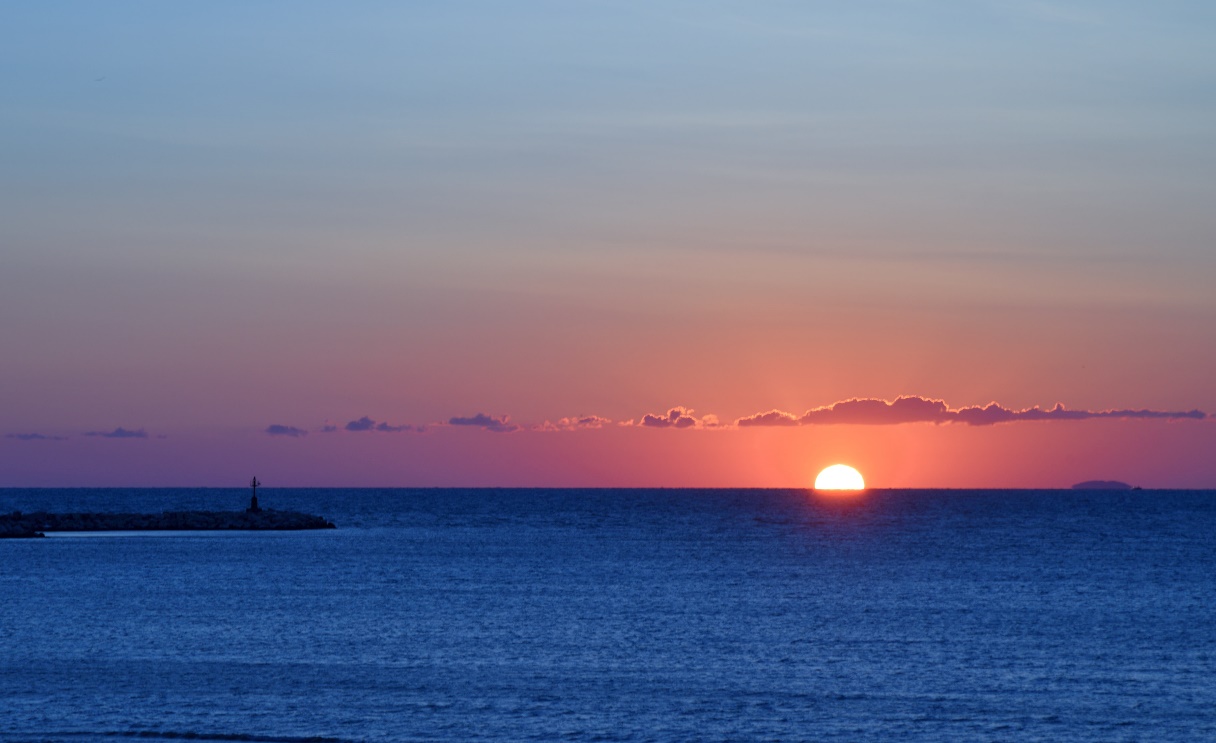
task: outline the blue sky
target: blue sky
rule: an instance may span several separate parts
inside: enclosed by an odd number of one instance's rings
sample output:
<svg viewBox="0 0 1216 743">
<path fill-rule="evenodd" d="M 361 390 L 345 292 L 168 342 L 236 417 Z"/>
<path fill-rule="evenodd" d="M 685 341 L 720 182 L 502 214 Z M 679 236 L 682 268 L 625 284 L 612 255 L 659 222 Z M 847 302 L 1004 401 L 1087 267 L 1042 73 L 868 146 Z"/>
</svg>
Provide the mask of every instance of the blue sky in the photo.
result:
<svg viewBox="0 0 1216 743">
<path fill-rule="evenodd" d="M 420 423 L 483 411 L 541 420 L 588 413 L 623 419 L 684 404 L 731 419 L 771 408 L 799 410 L 857 396 L 923 395 L 965 405 L 1189 408 L 1214 409 L 1216 227 L 1216 6 L 1198 2 L 894 2 L 28 3 L 0 7 L 0 249 L 3 253 L 0 344 L 16 352 L 0 374 L 1 413 L 15 431 L 235 428 L 372 418 Z"/>
</svg>

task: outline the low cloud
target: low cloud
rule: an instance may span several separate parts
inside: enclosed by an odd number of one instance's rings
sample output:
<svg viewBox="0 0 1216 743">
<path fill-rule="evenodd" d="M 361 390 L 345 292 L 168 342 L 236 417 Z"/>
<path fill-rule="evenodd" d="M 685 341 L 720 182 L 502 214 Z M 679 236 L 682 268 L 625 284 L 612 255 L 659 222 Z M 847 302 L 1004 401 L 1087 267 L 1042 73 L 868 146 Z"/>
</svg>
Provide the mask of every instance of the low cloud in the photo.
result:
<svg viewBox="0 0 1216 743">
<path fill-rule="evenodd" d="M 423 432 L 425 427 L 409 425 L 392 425 L 385 422 L 379 422 L 374 429 L 378 432 L 388 432 L 392 433 L 401 432 Z"/>
<path fill-rule="evenodd" d="M 10 433 L 4 437 L 21 441 L 59 441 L 66 440 L 68 437 L 53 435 L 47 435 L 39 433 Z"/>
<path fill-rule="evenodd" d="M 502 433 L 507 433 L 520 430 L 520 426 L 509 422 L 509 416 L 504 415 L 499 417 L 490 416 L 483 413 L 479 413 L 470 417 L 453 417 L 449 419 L 448 424 L 454 426 L 478 427 L 490 431 Z"/>
<path fill-rule="evenodd" d="M 693 414 L 693 409 L 677 406 L 670 409 L 664 414 L 645 414 L 638 425 L 643 427 L 684 429 L 699 427 L 700 422 Z M 713 423 L 717 425 L 717 419 L 713 417 Z"/>
<path fill-rule="evenodd" d="M 765 426 L 775 427 L 800 425 L 798 417 L 790 413 L 776 410 L 772 410 L 767 412 L 741 418 L 736 421 L 736 425 L 740 427 Z"/>
<path fill-rule="evenodd" d="M 807 411 L 798 421 L 803 425 L 826 424 L 853 424 L 857 425 L 890 424 L 917 422 L 946 422 L 951 419 L 952 412 L 943 401 L 913 396 L 897 398 L 893 403 L 878 399 L 852 399 L 839 402 L 832 405 Z"/>
<path fill-rule="evenodd" d="M 1041 421 L 1080 420 L 1106 418 L 1117 419 L 1154 419 L 1177 420 L 1189 419 L 1202 420 L 1208 416 L 1200 410 L 1180 411 L 1169 411 L 1120 409 L 1100 411 L 1074 410 L 1065 408 L 1061 403 L 1049 410 L 1043 410 L 1038 407 L 1017 411 L 1005 408 L 995 403 L 986 406 L 965 408 L 955 411 L 959 421 L 973 425 L 989 425 L 1017 421 Z"/>
<path fill-rule="evenodd" d="M 377 422 L 366 415 L 356 420 L 348 422 L 343 428 L 348 432 L 365 432 L 369 431 L 393 433 L 400 432 L 421 432 L 425 430 L 423 426 L 403 425 L 395 425 L 384 422 Z M 337 431 L 337 427 L 328 425 L 321 430 L 325 432 Z"/>
<path fill-rule="evenodd" d="M 564 417 L 555 422 L 546 420 L 543 424 L 534 427 L 533 430 L 549 432 L 556 431 L 569 431 L 585 429 L 598 429 L 611 424 L 612 420 L 601 416 L 591 415 L 590 416 Z"/>
<path fill-rule="evenodd" d="M 1061 403 L 1047 410 L 1038 407 L 1016 410 L 993 402 L 987 405 L 951 408 L 942 400 L 913 396 L 902 396 L 893 401 L 870 398 L 857 398 L 841 401 L 828 406 L 812 409 L 800 416 L 782 411 L 774 410 L 738 419 L 735 424 L 741 427 L 812 425 L 895 425 L 907 423 L 959 423 L 976 426 L 1028 421 L 1060 421 L 1108 418 L 1115 419 L 1157 419 L 1174 420 L 1207 418 L 1206 414 L 1199 410 L 1169 411 L 1117 409 L 1097 411 L 1068 409 Z"/>
<path fill-rule="evenodd" d="M 375 428 L 376 422 L 368 416 L 364 416 L 359 419 L 347 423 L 344 427 L 346 431 L 355 432 L 371 431 Z"/>
<path fill-rule="evenodd" d="M 477 428 L 496 433 L 529 432 L 564 432 L 612 427 L 635 427 L 686 430 L 727 430 L 738 428 L 820 426 L 825 425 L 858 425 L 879 426 L 921 423 L 985 426 L 1017 422 L 1104 419 L 1140 420 L 1201 420 L 1209 417 L 1201 410 L 1173 411 L 1145 409 L 1118 409 L 1098 410 L 1068 409 L 1062 403 L 1048 409 L 1037 407 L 1016 410 L 997 403 L 952 408 L 944 400 L 912 395 L 889 400 L 874 398 L 853 398 L 808 410 L 801 414 L 775 409 L 739 418 L 732 422 L 722 422 L 713 414 L 697 415 L 691 407 L 675 406 L 662 413 L 648 413 L 636 419 L 615 420 L 599 415 L 570 416 L 537 424 L 517 424 L 507 415 L 492 415 L 480 412 L 470 416 L 456 416 L 426 425 L 393 424 L 363 416 L 340 426 L 327 421 L 318 432 L 422 433 L 434 426 Z M 309 431 L 292 426 L 274 424 L 263 430 L 269 436 L 304 437 Z M 84 435 L 112 438 L 149 438 L 142 429 L 135 431 L 118 428 L 108 432 L 90 432 Z M 9 434 L 8 439 L 35 440 L 60 438 L 31 433 L 27 434 Z"/>
<path fill-rule="evenodd" d="M 150 438 L 144 429 L 130 430 L 119 427 L 109 431 L 95 431 L 85 432 L 83 436 L 117 439 L 145 439 Z"/>
</svg>

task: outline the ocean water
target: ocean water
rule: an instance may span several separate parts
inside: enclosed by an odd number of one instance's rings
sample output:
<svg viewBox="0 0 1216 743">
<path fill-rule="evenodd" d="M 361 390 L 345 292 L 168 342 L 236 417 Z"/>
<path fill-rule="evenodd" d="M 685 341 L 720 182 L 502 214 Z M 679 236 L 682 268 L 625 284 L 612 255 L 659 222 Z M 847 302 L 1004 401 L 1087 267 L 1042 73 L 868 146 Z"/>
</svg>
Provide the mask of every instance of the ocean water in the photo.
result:
<svg viewBox="0 0 1216 743">
<path fill-rule="evenodd" d="M 770 490 L 265 490 L 262 506 L 321 514 L 341 528 L 324 532 L 83 535 L 0 541 L 0 742 L 156 739 L 395 741 L 444 740 L 1216 741 L 1216 492 L 872 491 L 852 498 Z M 0 510 L 137 511 L 244 507 L 245 490 L 0 490 Z"/>
</svg>

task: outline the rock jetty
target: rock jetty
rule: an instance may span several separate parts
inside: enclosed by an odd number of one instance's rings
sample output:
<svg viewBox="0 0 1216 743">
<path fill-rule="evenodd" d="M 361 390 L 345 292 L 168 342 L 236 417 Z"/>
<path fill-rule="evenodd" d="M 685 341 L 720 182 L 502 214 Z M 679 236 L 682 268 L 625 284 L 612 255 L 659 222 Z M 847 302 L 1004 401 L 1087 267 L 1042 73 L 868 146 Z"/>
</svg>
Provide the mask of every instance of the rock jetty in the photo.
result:
<svg viewBox="0 0 1216 743">
<path fill-rule="evenodd" d="M 334 524 L 321 517 L 297 512 L 259 509 L 242 511 L 179 511 L 156 514 L 104 513 L 78 513 L 16 512 L 0 516 L 0 537 L 41 537 L 46 532 L 74 531 L 79 532 L 127 531 L 240 530 L 299 530 L 336 528 Z"/>
</svg>

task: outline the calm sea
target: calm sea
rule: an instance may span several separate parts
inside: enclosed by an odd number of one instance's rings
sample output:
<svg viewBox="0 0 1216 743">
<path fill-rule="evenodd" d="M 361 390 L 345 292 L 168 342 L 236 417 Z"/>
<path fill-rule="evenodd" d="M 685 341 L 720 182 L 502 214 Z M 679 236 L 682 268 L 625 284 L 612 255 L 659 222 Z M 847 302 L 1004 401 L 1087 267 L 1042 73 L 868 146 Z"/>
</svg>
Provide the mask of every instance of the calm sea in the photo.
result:
<svg viewBox="0 0 1216 743">
<path fill-rule="evenodd" d="M 102 535 L 0 541 L 0 742 L 116 740 L 129 737 L 283 741 L 526 740 L 1216 741 L 1216 492 L 871 491 L 857 498 L 824 498 L 801 490 L 266 490 L 262 506 L 323 514 L 341 527 L 328 532 Z M 0 510 L 152 511 L 245 506 L 244 490 L 0 490 Z"/>
</svg>

